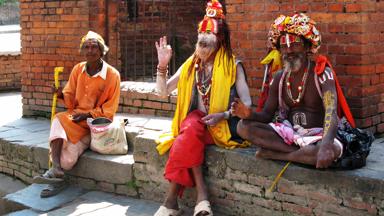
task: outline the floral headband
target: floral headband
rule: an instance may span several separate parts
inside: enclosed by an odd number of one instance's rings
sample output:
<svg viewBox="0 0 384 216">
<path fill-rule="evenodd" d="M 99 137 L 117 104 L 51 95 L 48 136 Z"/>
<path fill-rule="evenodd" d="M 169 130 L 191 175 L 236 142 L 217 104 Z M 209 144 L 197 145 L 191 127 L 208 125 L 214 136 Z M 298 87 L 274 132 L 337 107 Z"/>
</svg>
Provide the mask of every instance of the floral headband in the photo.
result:
<svg viewBox="0 0 384 216">
<path fill-rule="evenodd" d="M 299 13 L 301 14 L 296 13 L 292 17 L 288 16 L 280 15 L 274 22 L 271 26 L 268 35 L 268 47 L 274 49 L 278 47 L 279 42 L 279 38 L 283 35 L 287 33 L 294 34 L 299 36 L 303 36 L 306 39 L 311 42 L 312 46 L 311 47 L 311 51 L 313 54 L 317 53 L 321 45 L 321 36 L 319 32 L 315 26 L 316 23 L 306 15 L 303 13 Z"/>
</svg>

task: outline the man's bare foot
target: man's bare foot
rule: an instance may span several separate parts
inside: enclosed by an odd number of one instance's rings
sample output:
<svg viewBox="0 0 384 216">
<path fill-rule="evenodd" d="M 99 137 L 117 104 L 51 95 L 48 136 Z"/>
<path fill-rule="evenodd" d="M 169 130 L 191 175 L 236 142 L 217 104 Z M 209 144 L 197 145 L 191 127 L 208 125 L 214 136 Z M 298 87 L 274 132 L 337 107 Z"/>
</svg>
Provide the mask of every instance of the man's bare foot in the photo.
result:
<svg viewBox="0 0 384 216">
<path fill-rule="evenodd" d="M 50 173 L 50 175 L 56 178 L 60 178 L 64 177 L 64 172 L 62 168 L 60 167 L 54 167 L 50 168 L 47 172 L 48 173 Z"/>
<path fill-rule="evenodd" d="M 334 143 L 330 143 L 332 144 L 321 144 L 318 151 L 317 156 L 316 168 L 325 168 L 329 167 L 332 163 L 332 162 L 336 160 L 341 153 L 342 150 L 340 146 Z"/>
<path fill-rule="evenodd" d="M 267 159 L 271 159 L 273 154 L 274 154 L 274 151 L 269 150 L 262 148 L 260 148 L 257 152 L 256 150 L 255 157 L 258 158 Z"/>
<path fill-rule="evenodd" d="M 61 168 L 57 167 L 55 168 L 51 168 L 44 173 L 44 174 L 36 176 L 33 179 L 33 183 L 40 184 L 49 184 L 63 182 L 64 180 L 64 172 Z"/>
<path fill-rule="evenodd" d="M 166 199 L 163 204 L 166 208 L 171 209 L 178 210 L 179 208 L 177 200 L 178 199 L 174 200 Z"/>
</svg>

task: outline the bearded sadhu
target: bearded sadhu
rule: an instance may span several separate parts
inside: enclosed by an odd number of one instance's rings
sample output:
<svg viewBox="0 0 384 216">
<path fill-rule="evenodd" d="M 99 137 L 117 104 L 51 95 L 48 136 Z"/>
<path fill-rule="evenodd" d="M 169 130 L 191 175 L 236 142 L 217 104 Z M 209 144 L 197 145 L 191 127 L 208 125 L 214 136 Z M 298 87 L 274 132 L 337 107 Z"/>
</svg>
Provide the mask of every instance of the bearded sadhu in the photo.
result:
<svg viewBox="0 0 384 216">
<path fill-rule="evenodd" d="M 169 157 L 165 169 L 164 176 L 170 183 L 170 188 L 163 204 L 156 213 L 155 216 L 170 215 L 178 215 L 180 212 L 176 197 L 182 194 L 184 188 L 196 186 L 197 194 L 194 215 L 213 215 L 208 198 L 207 189 L 203 179 L 202 170 L 202 165 L 204 158 L 204 150 L 206 146 L 212 144 L 229 149 L 247 146 L 248 143 L 243 141 L 237 134 L 236 130 L 239 118 L 232 117 L 228 108 L 237 96 L 247 106 L 251 106 L 251 100 L 243 66 L 233 55 L 230 43 L 230 33 L 225 18 L 223 7 L 218 1 L 210 1 L 207 5 L 205 18 L 199 23 L 197 41 L 195 51 L 184 63 L 171 78 L 167 81 L 167 67 L 172 54 L 172 49 L 167 43 L 166 37 L 162 37 L 156 44 L 158 56 L 157 75 L 157 89 L 160 96 L 168 96 L 173 90 L 177 89 L 177 105 L 172 125 L 172 133 L 160 137 L 157 149 L 161 155 L 170 149 Z"/>
<path fill-rule="evenodd" d="M 238 125 L 238 132 L 241 137 L 260 147 L 255 157 L 289 161 L 316 166 L 318 168 L 336 167 L 349 169 L 358 168 L 365 165 L 366 152 L 362 157 L 353 154 L 354 149 L 350 147 L 343 137 L 348 136 L 353 137 L 366 137 L 367 151 L 374 138 L 370 135 L 364 134 L 359 130 L 352 130 L 356 125 L 337 79 L 336 74 L 326 57 L 318 54 L 321 43 L 321 36 L 313 20 L 303 13 L 298 13 L 291 16 L 280 15 L 271 26 L 268 36 L 268 44 L 271 52 L 266 59 L 273 63 L 282 62 L 282 68 L 275 73 L 269 84 L 269 92 L 261 111 L 255 112 L 240 101 L 235 101 L 231 107 L 232 114 L 243 119 Z M 350 131 L 361 134 L 356 136 L 356 134 L 348 135 Z"/>
</svg>

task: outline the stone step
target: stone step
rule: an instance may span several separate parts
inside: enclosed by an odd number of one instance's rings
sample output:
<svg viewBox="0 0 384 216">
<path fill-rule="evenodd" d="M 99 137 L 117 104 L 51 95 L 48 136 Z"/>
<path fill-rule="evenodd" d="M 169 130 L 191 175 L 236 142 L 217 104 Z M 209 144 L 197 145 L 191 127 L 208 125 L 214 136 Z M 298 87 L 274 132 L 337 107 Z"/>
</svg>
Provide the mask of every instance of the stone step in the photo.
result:
<svg viewBox="0 0 384 216">
<path fill-rule="evenodd" d="M 134 143 L 146 130 L 157 131 L 170 127 L 170 118 L 155 118 L 147 116 L 117 115 L 117 118 L 128 118 L 129 123 L 126 128 L 129 150 L 128 155 L 101 155 L 91 151 L 86 151 L 80 158 L 77 164 L 71 171 L 67 172 L 68 179 L 71 186 L 75 186 L 89 190 L 96 190 L 135 197 L 139 197 L 139 189 L 134 180 L 133 171 L 134 160 L 133 155 Z M 49 120 L 28 118 L 28 119 L 21 118 L 7 123 L 0 127 L 0 171 L 18 178 L 27 183 L 32 183 L 32 177 L 42 173 L 48 168 L 48 137 L 50 125 Z M 13 205 L 20 205 L 12 210 L 30 208 L 33 206 L 25 205 L 19 199 L 8 199 L 4 201 Z M 36 191 L 41 191 L 41 189 L 36 189 L 37 186 L 32 186 Z M 157 177 L 162 178 L 161 170 Z M 37 199 L 37 201 L 47 201 L 45 200 Z M 40 194 L 36 192 L 36 198 Z M 28 210 L 23 211 L 25 214 Z"/>
<path fill-rule="evenodd" d="M 54 209 L 62 206 L 65 204 L 74 200 L 87 191 L 79 187 L 70 186 L 57 195 L 49 198 L 40 198 L 40 192 L 48 185 L 40 184 L 33 184 L 21 190 L 11 194 L 6 195 L 3 199 L 9 202 L 18 204 L 31 209 L 38 212 L 47 212 Z"/>
<path fill-rule="evenodd" d="M 76 197 L 69 202 L 62 203 L 61 205 L 54 205 L 54 207 L 46 211 L 40 207 L 37 209 L 26 209 L 8 214 L 8 216 L 21 216 L 50 215 L 60 216 L 73 215 L 110 215 L 147 216 L 152 216 L 157 210 L 161 204 L 156 202 L 131 198 L 123 196 L 119 196 L 114 194 L 96 191 L 92 191 Z M 53 202 L 53 198 L 47 198 L 52 200 L 48 202 Z M 37 192 L 33 192 L 35 197 L 36 193 Z"/>
<path fill-rule="evenodd" d="M 26 187 L 27 186 L 20 181 L 10 177 L 3 174 L 0 174 L 0 186 L 1 184 L 0 191 L 0 197 L 2 197 L 8 194 L 13 193 Z M 17 210 L 24 209 L 25 207 L 21 205 L 11 202 L 5 200 L 0 198 L 0 215 L 3 215 L 10 212 Z"/>
</svg>

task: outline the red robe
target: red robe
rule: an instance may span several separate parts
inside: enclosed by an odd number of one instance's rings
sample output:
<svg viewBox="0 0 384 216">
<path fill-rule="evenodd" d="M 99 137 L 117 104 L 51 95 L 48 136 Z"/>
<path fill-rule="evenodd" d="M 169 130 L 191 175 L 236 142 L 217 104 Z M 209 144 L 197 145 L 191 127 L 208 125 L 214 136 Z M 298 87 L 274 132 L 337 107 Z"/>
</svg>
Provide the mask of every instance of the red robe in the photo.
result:
<svg viewBox="0 0 384 216">
<path fill-rule="evenodd" d="M 179 135 L 176 138 L 172 145 L 167 163 L 166 163 L 164 175 L 167 180 L 181 185 L 179 192 L 179 196 L 181 197 L 185 187 L 193 187 L 195 184 L 194 180 L 191 174 L 191 168 L 201 166 L 203 162 L 205 146 L 214 143 L 214 142 L 205 124 L 200 119 L 206 115 L 204 113 L 198 110 L 194 110 L 188 114 L 181 124 Z"/>
</svg>

